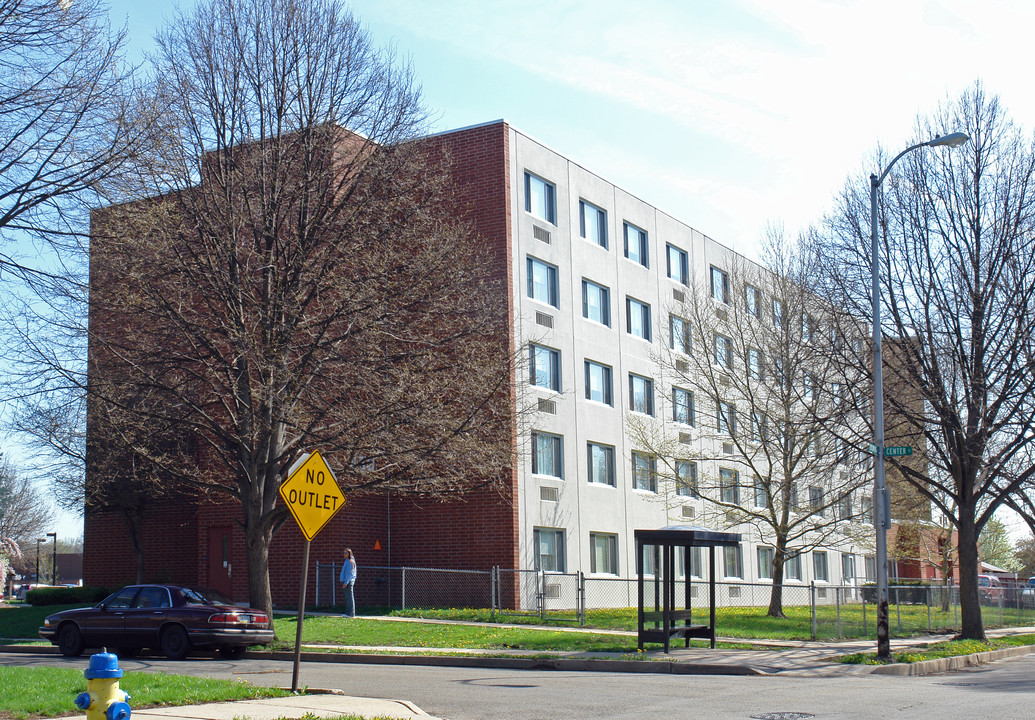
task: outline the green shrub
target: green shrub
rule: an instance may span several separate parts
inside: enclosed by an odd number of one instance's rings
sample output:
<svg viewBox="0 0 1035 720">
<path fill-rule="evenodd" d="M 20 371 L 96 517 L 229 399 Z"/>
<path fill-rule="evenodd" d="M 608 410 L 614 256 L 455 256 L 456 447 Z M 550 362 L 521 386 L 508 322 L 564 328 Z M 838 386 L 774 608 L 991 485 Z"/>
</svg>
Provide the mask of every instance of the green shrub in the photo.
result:
<svg viewBox="0 0 1035 720">
<path fill-rule="evenodd" d="M 109 589 L 93 587 L 44 587 L 31 590 L 26 593 L 26 602 L 34 606 L 41 606 L 65 604 L 93 604 L 102 600 L 113 592 Z"/>
</svg>

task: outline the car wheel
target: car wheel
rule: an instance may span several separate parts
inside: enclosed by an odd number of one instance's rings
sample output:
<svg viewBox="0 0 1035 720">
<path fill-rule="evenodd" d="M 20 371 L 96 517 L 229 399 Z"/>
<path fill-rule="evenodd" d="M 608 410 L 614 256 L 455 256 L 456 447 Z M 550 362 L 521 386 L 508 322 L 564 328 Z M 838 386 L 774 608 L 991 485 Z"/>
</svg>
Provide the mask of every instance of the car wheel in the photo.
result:
<svg viewBox="0 0 1035 720">
<path fill-rule="evenodd" d="M 163 654 L 170 659 L 176 660 L 183 659 L 187 655 L 190 648 L 190 642 L 186 629 L 180 625 L 170 625 L 163 633 L 161 637 L 161 645 Z"/>
<path fill-rule="evenodd" d="M 125 658 L 129 658 L 136 657 L 140 652 L 142 648 L 136 647 L 122 647 L 117 649 L 116 653 L 118 657 Z"/>
<path fill-rule="evenodd" d="M 68 623 L 60 628 L 58 635 L 58 646 L 62 655 L 68 657 L 80 657 L 85 649 L 85 645 L 78 627 L 72 623 Z"/>
<path fill-rule="evenodd" d="M 245 655 L 247 648 L 246 646 L 225 646 L 218 649 L 220 657 L 231 660 L 236 660 L 240 659 Z"/>
</svg>

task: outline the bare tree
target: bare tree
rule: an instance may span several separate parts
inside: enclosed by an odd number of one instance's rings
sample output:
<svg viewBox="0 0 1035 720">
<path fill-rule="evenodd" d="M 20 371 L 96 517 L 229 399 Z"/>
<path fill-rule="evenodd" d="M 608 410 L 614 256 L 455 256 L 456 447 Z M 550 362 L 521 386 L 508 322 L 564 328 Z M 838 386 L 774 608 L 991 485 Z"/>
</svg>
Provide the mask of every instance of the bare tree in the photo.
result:
<svg viewBox="0 0 1035 720">
<path fill-rule="evenodd" d="M 971 143 L 951 152 L 928 151 L 911 154 L 883 184 L 879 202 L 880 273 L 885 336 L 895 340 L 896 358 L 884 368 L 891 387 L 910 388 L 921 402 L 904 401 L 897 392 L 885 392 L 886 407 L 927 444 L 926 464 L 894 463 L 903 476 L 951 522 L 958 534 L 963 638 L 984 638 L 977 586 L 979 533 L 999 507 L 1006 505 L 1034 517 L 1026 494 L 1035 466 L 1030 461 L 1035 435 L 1032 431 L 1035 376 L 1031 369 L 1035 340 L 1035 227 L 1035 147 L 1013 124 L 997 100 L 978 84 L 917 123 L 916 136 L 927 139 L 952 130 L 968 133 Z M 865 318 L 869 315 L 869 204 L 865 184 L 852 181 L 845 189 L 837 210 L 826 225 L 825 262 L 830 300 Z M 858 372 L 869 373 L 868 363 L 861 363 Z"/>
<path fill-rule="evenodd" d="M 3 240 L 0 269 L 32 280 L 41 273 L 59 272 L 52 266 L 37 264 L 34 251 L 29 259 L 15 245 L 33 235 L 56 245 L 74 244 L 85 234 L 80 218 L 135 152 L 144 132 L 128 110 L 126 86 L 128 77 L 119 57 L 125 34 L 110 32 L 106 9 L 99 0 L 60 2 L 53 0 L 0 0 L 0 137 L 0 236 Z"/>
<path fill-rule="evenodd" d="M 374 47 L 366 33 L 338 0 L 212 0 L 180 15 L 160 37 L 155 73 L 164 81 L 162 105 L 167 108 L 151 168 L 153 183 L 149 199 L 108 209 L 94 218 L 88 454 L 102 453 L 104 436 L 95 436 L 94 418 L 102 414 L 135 455 L 206 492 L 241 503 L 251 604 L 270 610 L 268 551 L 274 533 L 288 515 L 276 499 L 283 472 L 299 454 L 319 447 L 348 493 L 372 489 L 441 497 L 500 482 L 509 468 L 513 429 L 504 293 L 486 271 L 488 257 L 458 218 L 465 207 L 451 192 L 448 157 L 415 139 L 424 130 L 425 112 L 409 67 Z"/>
<path fill-rule="evenodd" d="M 19 476 L 6 458 L 0 457 L 0 537 L 23 543 L 40 536 L 52 520 L 52 516 L 49 506 L 29 478 Z"/>
<path fill-rule="evenodd" d="M 696 284 L 670 311 L 668 333 L 669 352 L 658 359 L 672 382 L 673 422 L 644 433 L 644 423 L 638 423 L 637 441 L 669 466 L 669 475 L 680 484 L 687 483 L 697 466 L 686 466 L 690 458 L 703 461 L 692 491 L 704 496 L 719 522 L 728 527 L 749 524 L 765 542 L 772 542 L 772 590 L 768 614 L 783 618 L 782 593 L 786 566 L 809 550 L 829 544 L 833 538 L 861 540 L 872 528 L 862 524 L 870 499 L 858 490 L 866 485 L 866 458 L 858 464 L 859 425 L 851 375 L 841 361 L 841 353 L 850 351 L 858 334 L 845 334 L 844 320 L 809 291 L 812 272 L 809 254 L 799 250 L 774 227 L 767 238 L 765 269 L 731 256 L 727 268 L 712 268 L 709 285 Z M 698 452 L 689 454 L 673 435 L 674 430 L 696 436 Z"/>
</svg>

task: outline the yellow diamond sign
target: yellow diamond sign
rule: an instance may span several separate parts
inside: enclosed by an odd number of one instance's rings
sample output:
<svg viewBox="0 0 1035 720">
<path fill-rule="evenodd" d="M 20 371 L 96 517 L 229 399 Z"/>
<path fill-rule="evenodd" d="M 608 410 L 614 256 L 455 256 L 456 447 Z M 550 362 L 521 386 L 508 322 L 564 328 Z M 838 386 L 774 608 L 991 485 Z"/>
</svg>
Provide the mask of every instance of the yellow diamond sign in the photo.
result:
<svg viewBox="0 0 1035 720">
<path fill-rule="evenodd" d="M 326 524 L 345 504 L 345 498 L 331 470 L 318 451 L 314 452 L 299 459 L 289 470 L 288 477 L 279 487 L 279 494 L 296 520 L 307 540 L 311 541 Z"/>
</svg>

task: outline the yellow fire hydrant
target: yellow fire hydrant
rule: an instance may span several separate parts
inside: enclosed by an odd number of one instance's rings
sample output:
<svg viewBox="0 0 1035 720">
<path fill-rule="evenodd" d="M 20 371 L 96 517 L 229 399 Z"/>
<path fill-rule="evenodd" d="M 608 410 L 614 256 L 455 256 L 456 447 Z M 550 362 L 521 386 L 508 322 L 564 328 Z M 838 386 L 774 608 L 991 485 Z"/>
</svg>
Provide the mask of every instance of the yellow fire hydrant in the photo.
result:
<svg viewBox="0 0 1035 720">
<path fill-rule="evenodd" d="M 80 693 L 75 699 L 75 705 L 86 712 L 88 720 L 129 720 L 132 711 L 128 703 L 130 696 L 119 688 L 118 678 L 123 677 L 123 671 L 118 666 L 118 657 L 106 651 L 91 656 L 88 669 L 83 674 L 89 680 L 87 692 Z"/>
</svg>

